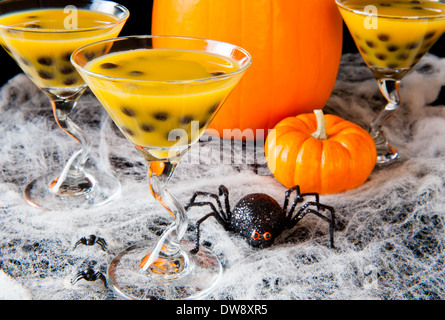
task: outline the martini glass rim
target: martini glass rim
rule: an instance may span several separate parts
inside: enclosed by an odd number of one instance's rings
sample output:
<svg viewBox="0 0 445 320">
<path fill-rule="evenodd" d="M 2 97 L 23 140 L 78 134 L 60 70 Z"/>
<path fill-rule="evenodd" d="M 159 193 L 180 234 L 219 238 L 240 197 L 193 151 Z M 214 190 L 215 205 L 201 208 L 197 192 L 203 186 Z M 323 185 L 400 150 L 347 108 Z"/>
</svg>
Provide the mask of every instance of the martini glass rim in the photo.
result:
<svg viewBox="0 0 445 320">
<path fill-rule="evenodd" d="M 129 82 L 137 84 L 153 84 L 157 83 L 176 84 L 184 84 L 210 82 L 230 78 L 245 71 L 249 67 L 252 62 L 252 58 L 249 52 L 245 49 L 239 46 L 226 42 L 204 38 L 187 36 L 165 35 L 139 35 L 135 36 L 116 37 L 118 38 L 104 40 L 88 44 L 77 49 L 71 54 L 71 63 L 78 69 L 82 70 L 82 72 L 92 77 L 104 80 L 116 82 Z M 81 52 L 95 46 L 105 43 L 114 43 L 118 41 L 127 41 L 137 39 L 153 39 L 155 38 L 168 38 L 201 41 L 205 41 L 210 43 L 226 45 L 230 46 L 242 52 L 245 56 L 241 61 L 243 61 L 239 69 L 231 72 L 220 75 L 210 77 L 182 80 L 155 80 L 137 79 L 109 76 L 88 70 L 78 64 L 75 59 Z M 133 49 L 121 50 L 124 51 L 136 50 L 144 48 L 135 48 Z M 204 52 L 206 51 L 196 50 L 198 52 Z M 221 56 L 221 54 L 215 53 Z"/>
<path fill-rule="evenodd" d="M 336 4 L 343 9 L 347 11 L 362 15 L 373 17 L 393 19 L 408 20 L 428 20 L 437 19 L 435 20 L 445 19 L 445 11 L 441 14 L 433 15 L 414 16 L 399 15 L 377 14 L 356 9 L 352 9 L 343 3 L 350 1 L 348 0 L 335 0 Z M 369 1 L 369 5 L 376 4 L 380 3 L 377 1 Z M 443 3 L 443 1 L 434 1 L 439 2 Z"/>
<path fill-rule="evenodd" d="M 67 29 L 36 28 L 32 28 L 12 26 L 8 25 L 0 24 L 0 29 L 11 31 L 28 33 L 39 34 L 55 34 L 75 33 L 97 31 L 119 25 L 120 24 L 125 21 L 129 18 L 130 14 L 129 10 L 124 6 L 116 2 L 107 0 L 91 0 L 89 1 L 83 1 L 80 3 L 85 4 L 102 3 L 111 5 L 115 8 L 117 8 L 122 11 L 123 15 L 122 17 L 114 21 L 101 23 L 101 24 L 96 26 Z M 68 2 L 56 6 L 44 7 L 34 6 L 30 6 L 25 9 L 21 10 L 13 10 L 10 12 L 0 14 L 0 17 L 6 15 L 11 14 L 17 12 L 22 12 L 26 10 L 39 9 L 45 10 L 52 9 L 58 9 L 63 8 L 68 5 L 76 5 Z M 11 1 L 0 1 L 0 8 L 6 5 Z M 90 10 L 93 11 L 98 11 L 96 10 Z"/>
</svg>

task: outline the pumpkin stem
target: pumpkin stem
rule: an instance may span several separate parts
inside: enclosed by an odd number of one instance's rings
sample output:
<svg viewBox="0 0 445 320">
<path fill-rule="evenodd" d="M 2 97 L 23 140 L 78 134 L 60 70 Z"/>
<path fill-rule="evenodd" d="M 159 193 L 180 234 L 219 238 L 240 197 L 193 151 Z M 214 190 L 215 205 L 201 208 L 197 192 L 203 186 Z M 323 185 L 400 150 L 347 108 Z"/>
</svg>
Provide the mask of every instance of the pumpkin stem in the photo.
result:
<svg viewBox="0 0 445 320">
<path fill-rule="evenodd" d="M 320 140 L 324 140 L 328 139 L 328 137 L 326 133 L 326 130 L 325 119 L 323 111 L 320 109 L 316 109 L 318 110 L 314 110 L 317 122 L 317 131 L 312 134 L 312 138 L 313 137 Z"/>
</svg>

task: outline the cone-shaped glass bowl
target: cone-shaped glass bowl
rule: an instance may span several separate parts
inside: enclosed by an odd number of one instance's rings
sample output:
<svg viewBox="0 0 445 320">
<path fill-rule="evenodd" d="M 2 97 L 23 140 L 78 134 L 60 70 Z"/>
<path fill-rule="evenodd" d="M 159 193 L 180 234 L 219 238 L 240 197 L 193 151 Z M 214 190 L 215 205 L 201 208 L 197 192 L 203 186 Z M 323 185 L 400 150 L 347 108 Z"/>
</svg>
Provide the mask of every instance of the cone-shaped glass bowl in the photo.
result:
<svg viewBox="0 0 445 320">
<path fill-rule="evenodd" d="M 164 299 L 186 299 L 204 297 L 221 276 L 221 265 L 217 257 L 209 250 L 202 247 L 195 255 L 188 252 L 195 246 L 182 239 L 189 224 L 184 206 L 166 189 L 166 184 L 183 156 L 203 133 L 230 93 L 239 81 L 251 62 L 251 57 L 244 49 L 227 43 L 197 38 L 165 36 L 136 36 L 110 40 L 89 45 L 74 52 L 72 62 L 123 134 L 146 159 L 149 170 L 149 184 L 152 195 L 170 215 L 174 217 L 174 221 L 159 239 L 146 243 L 136 245 L 124 250 L 113 259 L 108 270 L 108 281 L 115 291 L 129 299 L 145 299 L 154 297 Z M 90 58 L 88 52 L 96 52 L 105 46 L 108 51 Z"/>
<path fill-rule="evenodd" d="M 16 1 L 0 1 L 0 43 L 28 76 L 50 99 L 55 119 L 61 129 L 80 144 L 81 148 L 70 157 L 63 169 L 45 174 L 29 183 L 24 190 L 24 197 L 29 204 L 48 210 L 60 210 L 96 207 L 107 203 L 118 196 L 121 188 L 118 180 L 108 174 L 93 167 L 85 170 L 90 148 L 90 139 L 69 117 L 87 86 L 70 62 L 70 56 L 75 49 L 92 42 L 117 37 L 129 16 L 129 11 L 124 7 L 111 1 L 93 0 L 52 0 L 32 1 L 16 0 Z M 90 55 L 97 54 L 90 51 Z"/>
</svg>

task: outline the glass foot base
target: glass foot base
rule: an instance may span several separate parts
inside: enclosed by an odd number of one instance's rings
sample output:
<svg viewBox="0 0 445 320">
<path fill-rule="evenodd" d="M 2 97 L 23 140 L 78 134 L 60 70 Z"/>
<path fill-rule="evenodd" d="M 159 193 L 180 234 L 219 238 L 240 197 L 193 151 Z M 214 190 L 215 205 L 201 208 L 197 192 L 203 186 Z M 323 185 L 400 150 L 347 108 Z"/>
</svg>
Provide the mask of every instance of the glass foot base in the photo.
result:
<svg viewBox="0 0 445 320">
<path fill-rule="evenodd" d="M 377 150 L 377 160 L 376 165 L 379 166 L 384 166 L 392 164 L 401 161 L 401 156 L 391 145 L 387 144 L 383 147 L 378 147 Z"/>
<path fill-rule="evenodd" d="M 25 201 L 32 206 L 48 210 L 62 210 L 79 208 L 83 208 L 87 209 L 104 205 L 117 198 L 120 194 L 121 188 L 121 184 L 116 178 L 98 170 L 89 169 L 85 183 L 71 190 L 64 195 L 60 193 L 55 193 L 49 187 L 60 172 L 54 172 L 44 176 L 39 177 L 28 184 L 23 191 Z M 75 192 L 74 189 L 83 190 L 80 192 Z M 90 185 L 93 187 L 84 187 Z"/>
<path fill-rule="evenodd" d="M 113 259 L 109 265 L 107 278 L 108 286 L 113 289 L 116 293 L 125 299 L 132 300 L 172 300 L 195 299 L 201 299 L 208 295 L 222 275 L 222 266 L 219 260 L 211 251 L 204 247 L 201 247 L 198 253 L 194 255 L 187 253 L 194 247 L 194 243 L 182 241 L 181 245 L 188 257 L 187 270 L 182 277 L 177 278 L 165 277 L 145 271 L 140 268 L 140 264 L 149 251 L 155 245 L 152 243 L 142 243 L 132 246 L 120 253 Z"/>
</svg>

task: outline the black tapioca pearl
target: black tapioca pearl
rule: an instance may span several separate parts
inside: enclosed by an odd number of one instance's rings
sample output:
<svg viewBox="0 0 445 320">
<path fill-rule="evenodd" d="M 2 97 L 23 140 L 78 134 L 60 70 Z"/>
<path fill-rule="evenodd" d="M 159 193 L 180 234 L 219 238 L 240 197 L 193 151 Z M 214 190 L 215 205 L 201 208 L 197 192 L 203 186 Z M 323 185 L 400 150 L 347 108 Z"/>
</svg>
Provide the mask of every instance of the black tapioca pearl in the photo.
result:
<svg viewBox="0 0 445 320">
<path fill-rule="evenodd" d="M 69 52 L 62 55 L 62 60 L 69 62 L 71 57 L 71 54 L 73 53 Z"/>
<path fill-rule="evenodd" d="M 188 134 L 183 130 L 174 129 L 172 130 L 165 135 L 167 136 L 165 136 L 168 141 L 178 141 L 188 136 Z"/>
<path fill-rule="evenodd" d="M 57 96 L 59 97 L 66 98 L 73 96 L 73 91 L 67 90 L 66 91 L 58 92 Z"/>
<path fill-rule="evenodd" d="M 67 75 L 71 74 L 75 71 L 74 67 L 70 66 L 64 66 L 59 69 L 60 73 L 64 74 L 62 75 Z"/>
<path fill-rule="evenodd" d="M 140 126 L 143 131 L 149 133 L 155 131 L 155 127 L 153 125 L 146 123 L 145 123 Z"/>
<path fill-rule="evenodd" d="M 396 63 L 388 63 L 387 66 L 389 69 L 396 69 L 400 66 Z"/>
<path fill-rule="evenodd" d="M 362 46 L 360 46 L 358 47 L 359 51 L 360 51 L 365 54 L 367 54 L 368 53 L 366 49 Z"/>
<path fill-rule="evenodd" d="M 37 59 L 37 62 L 42 65 L 46 66 L 50 66 L 53 65 L 54 62 L 52 58 L 50 57 L 41 57 Z"/>
<path fill-rule="evenodd" d="M 411 42 L 413 43 L 409 43 L 406 47 L 408 50 L 412 50 L 417 48 L 421 45 L 420 44 L 419 42 Z"/>
<path fill-rule="evenodd" d="M 190 124 L 194 119 L 194 117 L 189 115 L 187 115 L 180 118 L 180 124 L 185 125 Z"/>
<path fill-rule="evenodd" d="M 433 44 L 436 42 L 432 41 L 427 41 L 422 44 L 422 49 L 428 49 L 433 46 Z"/>
<path fill-rule="evenodd" d="M 387 49 L 389 52 L 394 52 L 400 49 L 398 46 L 394 45 L 389 45 L 388 44 Z"/>
<path fill-rule="evenodd" d="M 97 55 L 93 52 L 85 52 L 84 55 L 86 59 L 90 61 L 94 59 L 96 56 Z"/>
<path fill-rule="evenodd" d="M 214 76 L 218 76 L 223 75 L 226 73 L 223 71 L 215 71 L 217 72 L 212 72 L 211 75 Z"/>
<path fill-rule="evenodd" d="M 153 118 L 159 121 L 165 121 L 169 119 L 169 117 L 168 113 L 163 112 L 159 112 L 154 114 L 153 113 Z"/>
<path fill-rule="evenodd" d="M 36 23 L 28 23 L 30 24 L 27 24 L 26 23 L 25 28 L 34 29 L 40 29 L 41 27 L 42 26 Z"/>
<path fill-rule="evenodd" d="M 380 34 L 377 36 L 380 41 L 385 42 L 390 40 L 390 36 L 386 34 Z"/>
<path fill-rule="evenodd" d="M 213 114 L 217 109 L 219 105 L 219 103 L 216 104 L 209 109 L 208 114 Z"/>
<path fill-rule="evenodd" d="M 402 61 L 406 61 L 409 57 L 410 56 L 406 53 L 402 53 L 397 56 L 397 60 Z"/>
<path fill-rule="evenodd" d="M 429 32 L 425 35 L 424 39 L 427 40 L 431 39 L 432 38 L 436 35 L 436 32 L 434 31 L 430 32 Z"/>
<path fill-rule="evenodd" d="M 108 50 L 108 48 L 105 44 L 100 51 L 99 50 L 100 54 L 106 54 Z"/>
<path fill-rule="evenodd" d="M 134 136 L 135 134 L 133 131 L 126 127 L 122 127 L 122 131 L 127 134 L 131 136 Z"/>
<path fill-rule="evenodd" d="M 129 74 L 129 75 L 134 76 L 140 76 L 144 74 L 144 72 L 136 70 L 132 70 L 134 71 L 130 71 Z"/>
<path fill-rule="evenodd" d="M 78 81 L 78 79 L 74 77 L 68 77 L 64 79 L 63 80 L 62 82 L 66 85 L 73 85 L 77 83 Z"/>
<path fill-rule="evenodd" d="M 419 53 L 415 56 L 416 61 L 417 60 L 420 60 L 425 54 L 427 52 L 421 52 Z"/>
<path fill-rule="evenodd" d="M 38 73 L 39 77 L 45 80 L 50 80 L 54 78 L 54 76 L 51 72 L 44 70 L 38 70 Z"/>
<path fill-rule="evenodd" d="M 367 39 L 366 44 L 369 48 L 374 48 L 376 45 L 373 41 L 368 40 Z"/>
<path fill-rule="evenodd" d="M 178 141 L 179 139 L 177 135 L 174 135 L 169 132 L 165 134 L 165 139 L 168 141 Z"/>
<path fill-rule="evenodd" d="M 134 117 L 136 116 L 136 112 L 132 109 L 128 107 L 122 107 L 121 110 L 122 113 L 129 117 Z"/>
<path fill-rule="evenodd" d="M 384 60 L 388 57 L 384 54 L 378 53 L 374 55 L 376 56 L 376 58 L 383 61 Z"/>
<path fill-rule="evenodd" d="M 20 61 L 24 64 L 28 66 L 31 66 L 32 65 L 30 61 L 23 57 L 20 57 Z"/>
<path fill-rule="evenodd" d="M 119 67 L 117 64 L 112 63 L 108 62 L 109 63 L 104 63 L 100 65 L 102 67 L 100 68 L 107 69 L 115 69 Z"/>
<path fill-rule="evenodd" d="M 27 24 L 26 23 L 25 28 L 34 29 L 39 29 L 42 27 L 38 24 L 34 23 L 29 23 L 31 24 Z"/>
</svg>

